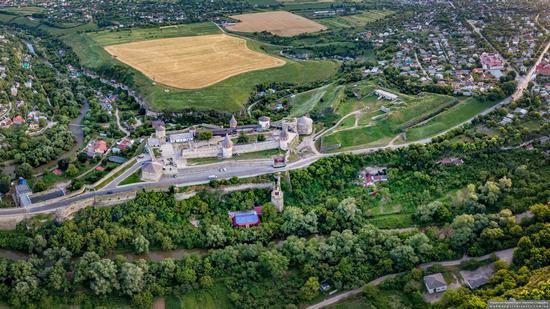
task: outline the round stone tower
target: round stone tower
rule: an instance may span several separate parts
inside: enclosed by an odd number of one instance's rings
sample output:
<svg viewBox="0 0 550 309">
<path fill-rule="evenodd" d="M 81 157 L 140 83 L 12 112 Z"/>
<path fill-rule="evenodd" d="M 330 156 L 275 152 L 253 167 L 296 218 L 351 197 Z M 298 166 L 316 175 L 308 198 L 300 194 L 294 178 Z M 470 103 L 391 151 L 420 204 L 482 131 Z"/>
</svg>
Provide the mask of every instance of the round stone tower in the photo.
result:
<svg viewBox="0 0 550 309">
<path fill-rule="evenodd" d="M 230 138 L 228 134 L 227 133 L 224 139 L 221 144 L 222 148 L 222 157 L 225 158 L 231 158 L 233 153 L 233 143 Z"/>
</svg>

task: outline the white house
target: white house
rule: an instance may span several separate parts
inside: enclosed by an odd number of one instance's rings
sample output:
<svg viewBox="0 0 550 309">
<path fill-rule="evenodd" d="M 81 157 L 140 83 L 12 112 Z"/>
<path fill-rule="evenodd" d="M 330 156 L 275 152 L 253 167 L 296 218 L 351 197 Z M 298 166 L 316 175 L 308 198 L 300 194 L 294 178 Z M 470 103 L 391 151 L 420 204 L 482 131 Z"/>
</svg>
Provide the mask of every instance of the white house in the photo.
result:
<svg viewBox="0 0 550 309">
<path fill-rule="evenodd" d="M 447 285 L 442 274 L 440 273 L 435 273 L 435 274 L 424 276 L 423 280 L 424 280 L 425 285 L 429 294 L 440 292 L 447 290 Z"/>
</svg>

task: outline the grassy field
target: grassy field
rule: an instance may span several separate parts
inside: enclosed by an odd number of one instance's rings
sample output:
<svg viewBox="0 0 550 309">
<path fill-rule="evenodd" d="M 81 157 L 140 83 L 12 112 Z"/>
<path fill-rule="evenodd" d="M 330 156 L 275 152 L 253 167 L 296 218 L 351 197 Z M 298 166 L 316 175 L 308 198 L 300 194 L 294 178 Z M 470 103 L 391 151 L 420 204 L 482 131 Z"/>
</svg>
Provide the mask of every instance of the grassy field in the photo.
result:
<svg viewBox="0 0 550 309">
<path fill-rule="evenodd" d="M 315 110 L 319 110 L 337 105 L 343 94 L 344 86 L 332 84 L 330 84 L 298 94 L 289 100 L 291 108 L 289 113 L 291 117 L 297 117 L 306 114 Z"/>
<path fill-rule="evenodd" d="M 325 18 L 320 19 L 316 19 L 316 21 L 328 27 L 333 29 L 338 28 L 350 28 L 363 27 L 370 23 L 394 14 L 394 11 L 386 10 L 383 11 L 379 10 L 372 10 L 353 15 L 343 16 L 336 16 Z"/>
<path fill-rule="evenodd" d="M 35 14 L 33 13 L 40 13 L 44 12 L 45 9 L 40 7 L 27 6 L 25 7 L 8 7 L 0 9 L 0 12 L 6 12 L 10 14 L 23 15 L 23 16 Z"/>
<path fill-rule="evenodd" d="M 428 115 L 453 99 L 452 97 L 442 95 L 430 94 L 421 94 L 417 96 L 408 96 L 392 91 L 398 95 L 402 103 L 398 104 L 389 102 L 384 100 L 379 100 L 374 96 L 363 97 L 361 100 L 352 99 L 352 101 L 359 101 L 352 105 L 353 111 L 363 107 L 369 107 L 361 116 L 359 123 L 360 127 L 348 130 L 341 131 L 337 131 L 324 137 L 322 142 L 324 146 L 340 144 L 342 148 L 352 147 L 361 145 L 382 146 L 388 143 L 393 138 L 401 132 L 400 126 L 406 123 L 419 119 Z M 391 108 L 392 112 L 384 114 L 378 110 L 384 105 Z M 342 103 L 341 108 L 345 108 L 346 112 L 350 110 L 350 103 Z M 365 88 L 371 89 L 366 84 Z"/>
<path fill-rule="evenodd" d="M 229 299 L 226 289 L 220 285 L 215 285 L 213 288 L 207 291 L 202 290 L 200 291 L 190 291 L 181 296 L 175 296 L 166 298 L 166 309 L 206 309 L 229 308 L 234 308 Z"/>
<path fill-rule="evenodd" d="M 171 38 L 185 36 L 192 36 L 212 34 L 218 34 L 222 32 L 220 30 L 214 23 L 206 22 L 204 23 L 200 23 L 162 27 L 146 28 L 129 29 L 113 31 L 110 30 L 100 31 L 88 34 L 92 39 L 102 46 L 128 43 L 132 42 L 166 38 Z"/>
<path fill-rule="evenodd" d="M 206 109 L 214 109 L 222 111 L 236 112 L 242 109 L 255 85 L 260 83 L 275 82 L 284 82 L 303 83 L 328 79 L 336 73 L 339 66 L 339 62 L 331 61 L 301 61 L 301 62 L 286 60 L 287 64 L 281 67 L 251 72 L 232 77 L 206 88 L 195 90 L 185 90 L 173 88 L 162 85 L 154 85 L 152 81 L 139 71 L 132 69 L 135 87 L 150 104 L 151 109 L 157 111 L 179 111 L 185 108 Z M 95 38 L 99 39 L 101 43 L 128 42 L 130 34 L 119 37 L 114 33 L 105 32 L 98 35 L 93 33 L 89 34 L 72 33 L 61 38 L 72 47 L 79 57 L 84 66 L 93 69 L 97 69 L 104 66 L 110 66 L 122 63 L 110 56 Z M 159 29 L 155 32 L 150 29 L 138 35 L 132 34 L 133 38 L 148 38 L 153 37 L 158 38 L 177 35 L 172 31 L 163 31 Z M 199 26 L 192 24 L 178 27 L 178 33 L 190 33 L 198 29 L 202 34 L 213 29 L 203 24 Z M 264 43 L 249 40 L 247 44 L 250 49 L 264 53 Z M 187 29 L 183 27 L 192 27 Z"/>
<path fill-rule="evenodd" d="M 486 109 L 496 104 L 496 102 L 481 102 L 474 98 L 470 98 L 439 114 L 426 122 L 420 125 L 415 126 L 407 130 L 407 140 L 412 141 L 417 140 L 435 135 L 459 124 L 465 121 Z"/>
</svg>

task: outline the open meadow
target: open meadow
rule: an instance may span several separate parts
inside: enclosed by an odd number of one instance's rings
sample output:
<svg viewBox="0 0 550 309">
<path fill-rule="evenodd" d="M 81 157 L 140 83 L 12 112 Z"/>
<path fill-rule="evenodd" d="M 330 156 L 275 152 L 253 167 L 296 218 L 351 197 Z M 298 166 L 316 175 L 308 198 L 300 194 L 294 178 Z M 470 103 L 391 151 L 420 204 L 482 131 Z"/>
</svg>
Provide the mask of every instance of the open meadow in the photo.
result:
<svg viewBox="0 0 550 309">
<path fill-rule="evenodd" d="M 356 111 L 357 113 L 345 119 L 340 125 L 322 139 L 322 146 L 340 145 L 339 150 L 363 145 L 376 146 L 383 146 L 388 144 L 406 128 L 411 125 L 442 111 L 444 107 L 455 104 L 456 100 L 450 96 L 424 93 L 417 96 L 409 96 L 390 90 L 386 90 L 398 95 L 398 99 L 394 102 L 379 99 L 374 95 L 365 95 L 359 91 L 361 87 L 357 87 L 357 92 L 362 94 L 361 99 L 353 98 L 341 104 L 339 108 L 347 112 Z M 363 88 L 368 89 L 375 89 L 367 83 Z M 389 108 L 389 112 L 382 112 L 383 108 Z M 338 114 L 345 116 L 342 112 Z"/>
<path fill-rule="evenodd" d="M 182 37 L 142 41 L 106 46 L 105 49 L 116 58 L 126 64 L 140 71 L 154 81 L 171 87 L 183 89 L 195 89 L 207 87 L 233 76 L 241 74 L 246 72 L 282 66 L 287 62 L 282 59 L 248 49 L 246 40 L 223 34 Z"/>
<path fill-rule="evenodd" d="M 276 35 L 289 37 L 305 33 L 309 33 L 321 31 L 327 29 L 325 26 L 303 17 L 284 11 L 276 11 L 272 12 L 265 12 L 248 14 L 236 15 L 230 17 L 240 21 L 239 23 L 226 27 L 229 31 L 244 32 L 261 32 L 266 31 Z"/>
<path fill-rule="evenodd" d="M 330 29 L 343 28 L 352 28 L 363 27 L 372 22 L 382 19 L 395 13 L 394 11 L 386 10 L 370 10 L 372 11 L 367 11 L 356 14 L 344 16 L 334 16 L 320 19 L 316 19 L 316 21 L 326 26 Z"/>
</svg>

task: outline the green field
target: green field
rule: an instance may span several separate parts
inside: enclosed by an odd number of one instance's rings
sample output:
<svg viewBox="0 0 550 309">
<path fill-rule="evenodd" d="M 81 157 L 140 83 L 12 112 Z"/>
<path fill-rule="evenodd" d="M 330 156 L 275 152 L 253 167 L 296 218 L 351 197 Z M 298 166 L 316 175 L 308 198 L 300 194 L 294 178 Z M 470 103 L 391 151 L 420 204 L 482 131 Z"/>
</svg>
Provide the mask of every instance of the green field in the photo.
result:
<svg viewBox="0 0 550 309">
<path fill-rule="evenodd" d="M 229 299 L 227 291 L 223 286 L 218 284 L 209 290 L 203 290 L 197 291 L 193 290 L 185 293 L 183 296 L 171 297 L 166 298 L 166 309 L 206 309 L 229 308 L 234 308 Z"/>
<path fill-rule="evenodd" d="M 90 37 L 100 45 L 104 46 L 127 43 L 131 42 L 175 37 L 201 35 L 214 34 L 221 33 L 220 29 L 213 23 L 207 22 L 205 23 L 199 23 L 182 25 L 178 25 L 162 27 L 129 29 L 113 31 L 109 30 L 94 32 L 89 34 Z"/>
<path fill-rule="evenodd" d="M 481 102 L 474 98 L 470 98 L 439 114 L 426 122 L 420 125 L 415 126 L 407 130 L 407 140 L 413 141 L 428 137 L 433 136 L 457 125 L 473 117 L 484 110 L 496 104 L 496 102 Z"/>
<path fill-rule="evenodd" d="M 153 85 L 152 81 L 140 72 L 133 69 L 135 89 L 150 103 L 150 109 L 157 111 L 179 111 L 186 108 L 205 109 L 214 109 L 222 111 L 236 112 L 242 109 L 255 85 L 261 83 L 278 82 L 306 83 L 311 81 L 328 79 L 337 72 L 340 63 L 333 61 L 295 61 L 287 60 L 287 64 L 281 67 L 245 73 L 228 79 L 206 88 L 195 90 L 186 90 L 173 88 L 161 85 Z M 104 50 L 103 46 L 111 44 L 126 43 L 131 41 L 163 38 L 184 35 L 197 35 L 211 33 L 218 33 L 218 28 L 213 23 L 201 23 L 161 29 L 157 28 L 138 29 L 116 32 L 106 31 L 84 34 L 74 33 L 61 37 L 65 42 L 72 47 L 79 57 L 83 66 L 93 69 L 121 64 Z M 256 41 L 248 40 L 248 47 L 259 52 L 264 52 L 264 44 Z"/>
<path fill-rule="evenodd" d="M 35 13 L 41 13 L 45 11 L 45 9 L 40 7 L 26 6 L 28 7 L 11 7 L 1 8 L 0 12 L 5 12 L 9 14 L 24 15 L 31 15 Z"/>
<path fill-rule="evenodd" d="M 363 27 L 370 23 L 394 14 L 396 12 L 388 10 L 380 11 L 382 10 L 372 10 L 353 15 L 343 16 L 336 16 L 314 20 L 330 28 L 352 28 Z"/>
<path fill-rule="evenodd" d="M 326 146 L 331 145 L 340 144 L 342 148 L 364 145 L 377 146 L 381 146 L 385 145 L 401 132 L 401 126 L 406 123 L 414 122 L 417 119 L 421 119 L 453 100 L 453 98 L 445 95 L 430 94 L 424 93 L 417 96 L 411 96 L 400 94 L 395 91 L 388 91 L 398 94 L 402 103 L 392 105 L 393 103 L 383 100 L 379 100 L 374 96 L 364 97 L 360 100 L 353 99 L 350 101 L 355 102 L 352 106 L 353 110 L 357 110 L 363 107 L 368 107 L 359 119 L 359 127 L 347 130 L 337 131 L 323 138 L 322 144 Z M 378 110 L 382 105 L 390 107 L 392 111 L 388 114 L 384 114 Z M 350 110 L 350 103 L 342 103 L 341 108 L 345 108 L 346 112 Z M 372 89 L 366 85 L 365 88 Z"/>
<path fill-rule="evenodd" d="M 337 105 L 343 94 L 344 86 L 332 84 L 329 84 L 321 87 L 297 94 L 288 101 L 291 107 L 289 116 L 296 117 L 304 115 L 315 110 L 320 110 Z"/>
</svg>

